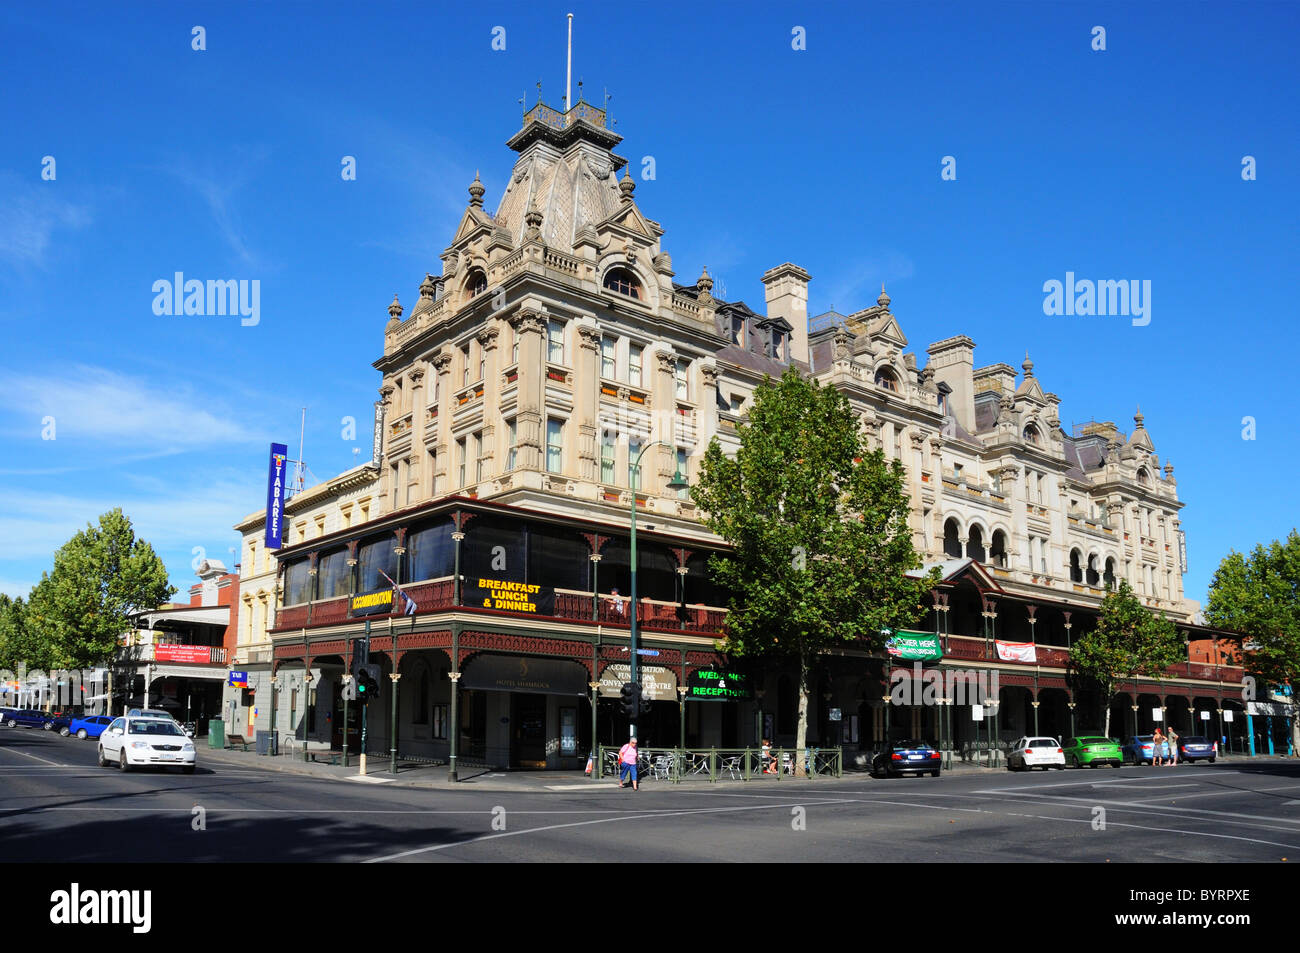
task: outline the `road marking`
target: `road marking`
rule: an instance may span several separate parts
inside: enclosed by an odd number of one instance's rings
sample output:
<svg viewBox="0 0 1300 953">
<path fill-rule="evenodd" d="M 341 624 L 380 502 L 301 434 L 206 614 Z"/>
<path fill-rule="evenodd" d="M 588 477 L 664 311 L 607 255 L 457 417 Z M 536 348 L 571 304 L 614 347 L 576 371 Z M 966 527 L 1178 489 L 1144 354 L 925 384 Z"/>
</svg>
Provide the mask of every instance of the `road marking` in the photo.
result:
<svg viewBox="0 0 1300 953">
<path fill-rule="evenodd" d="M 620 817 L 604 818 L 484 835 L 463 841 L 424 847 L 362 861 L 364 863 L 379 863 L 419 854 L 430 853 L 456 847 L 469 846 L 485 841 L 534 833 L 622 821 L 713 814 L 749 812 L 803 806 L 795 803 L 778 804 L 633 814 Z M 849 799 L 834 803 L 852 803 Z"/>
<path fill-rule="evenodd" d="M 367 775 L 358 775 L 354 776 L 346 776 L 343 780 L 347 780 L 371 783 L 389 783 L 395 779 L 387 778 L 383 778 Z"/>
<path fill-rule="evenodd" d="M 75 766 L 56 763 L 43 758 L 10 748 L 0 748 L 0 750 L 26 757 L 31 758 L 42 763 L 56 767 L 77 767 Z"/>
</svg>

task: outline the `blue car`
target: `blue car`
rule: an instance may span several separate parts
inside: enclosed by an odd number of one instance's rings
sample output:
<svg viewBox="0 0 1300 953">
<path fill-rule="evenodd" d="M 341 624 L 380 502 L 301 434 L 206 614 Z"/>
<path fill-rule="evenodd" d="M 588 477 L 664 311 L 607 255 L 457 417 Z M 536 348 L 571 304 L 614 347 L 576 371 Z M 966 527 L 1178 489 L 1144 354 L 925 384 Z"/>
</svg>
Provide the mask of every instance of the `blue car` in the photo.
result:
<svg viewBox="0 0 1300 953">
<path fill-rule="evenodd" d="M 108 716 L 87 716 L 72 720 L 70 727 L 70 733 L 81 739 L 92 738 L 98 738 L 101 734 L 114 719 Z"/>
<path fill-rule="evenodd" d="M 31 727 L 37 727 L 49 730 L 53 728 L 57 716 L 38 709 L 10 709 L 6 714 L 6 721 L 10 726 Z"/>
<path fill-rule="evenodd" d="M 1162 740 L 1159 754 L 1156 753 L 1154 740 L 1152 735 L 1144 736 L 1131 736 L 1122 747 L 1123 764 L 1153 764 L 1155 758 L 1169 759 L 1170 755 L 1168 743 Z"/>
</svg>

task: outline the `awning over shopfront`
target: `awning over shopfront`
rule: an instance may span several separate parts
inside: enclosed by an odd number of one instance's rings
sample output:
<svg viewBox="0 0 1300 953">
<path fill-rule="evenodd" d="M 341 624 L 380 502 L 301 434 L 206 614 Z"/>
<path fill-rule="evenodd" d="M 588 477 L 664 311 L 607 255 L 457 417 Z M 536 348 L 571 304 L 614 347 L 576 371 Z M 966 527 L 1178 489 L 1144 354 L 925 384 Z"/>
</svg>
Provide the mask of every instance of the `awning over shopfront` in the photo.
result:
<svg viewBox="0 0 1300 953">
<path fill-rule="evenodd" d="M 584 696 L 588 691 L 586 670 L 575 662 L 553 659 L 485 654 L 474 658 L 466 665 L 460 687 L 474 690 L 542 694 L 573 695 Z"/>
</svg>

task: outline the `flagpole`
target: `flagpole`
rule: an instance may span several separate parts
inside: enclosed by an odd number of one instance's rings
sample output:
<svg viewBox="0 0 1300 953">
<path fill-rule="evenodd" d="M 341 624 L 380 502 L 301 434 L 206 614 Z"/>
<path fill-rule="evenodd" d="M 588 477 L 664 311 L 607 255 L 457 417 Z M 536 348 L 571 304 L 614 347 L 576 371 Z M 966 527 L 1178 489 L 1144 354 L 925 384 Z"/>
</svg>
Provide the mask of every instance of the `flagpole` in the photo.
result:
<svg viewBox="0 0 1300 953">
<path fill-rule="evenodd" d="M 566 112 L 572 107 L 571 92 L 572 52 L 572 27 L 573 13 L 567 14 L 568 22 L 568 49 L 567 56 L 566 87 L 565 108 Z"/>
</svg>

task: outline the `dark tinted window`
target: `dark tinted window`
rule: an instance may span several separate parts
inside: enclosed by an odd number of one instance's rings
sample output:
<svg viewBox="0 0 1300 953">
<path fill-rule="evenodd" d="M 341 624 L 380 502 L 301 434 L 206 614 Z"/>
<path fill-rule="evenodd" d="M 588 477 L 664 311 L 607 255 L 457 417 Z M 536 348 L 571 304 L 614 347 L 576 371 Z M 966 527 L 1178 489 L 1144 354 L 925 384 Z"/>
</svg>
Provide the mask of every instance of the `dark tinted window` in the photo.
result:
<svg viewBox="0 0 1300 953">
<path fill-rule="evenodd" d="M 455 544 L 451 537 L 452 524 L 449 518 L 432 525 L 420 528 L 408 536 L 409 571 L 405 573 L 408 581 L 418 581 L 448 577 L 454 573 Z"/>
<path fill-rule="evenodd" d="M 318 590 L 320 599 L 328 599 L 347 595 L 350 587 L 350 568 L 347 564 L 347 549 L 338 549 L 321 556 L 318 561 Z"/>
<path fill-rule="evenodd" d="M 309 587 L 308 562 L 305 558 L 289 563 L 285 572 L 285 586 L 284 605 L 294 605 L 307 602 L 309 598 Z"/>
<path fill-rule="evenodd" d="M 391 534 L 386 534 L 362 544 L 359 548 L 359 591 L 368 592 L 392 587 L 383 574 L 395 579 L 397 557 L 394 548 L 396 544 L 395 539 Z"/>
</svg>

